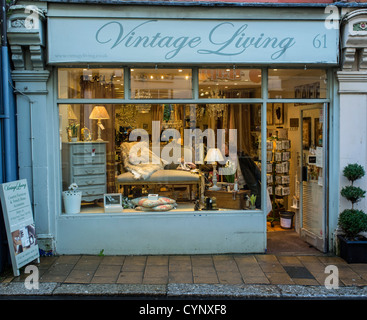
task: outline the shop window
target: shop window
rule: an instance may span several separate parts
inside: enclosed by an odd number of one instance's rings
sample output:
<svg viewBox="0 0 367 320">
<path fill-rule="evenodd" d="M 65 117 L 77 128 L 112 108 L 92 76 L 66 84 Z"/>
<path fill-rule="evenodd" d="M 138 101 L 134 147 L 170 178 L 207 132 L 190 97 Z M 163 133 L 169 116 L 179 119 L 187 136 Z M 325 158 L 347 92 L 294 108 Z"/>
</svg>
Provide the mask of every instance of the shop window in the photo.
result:
<svg viewBox="0 0 367 320">
<path fill-rule="evenodd" d="M 261 98 L 261 69 L 199 69 L 199 98 L 204 99 L 220 99 L 229 98 L 233 99 L 240 98 Z"/>
<path fill-rule="evenodd" d="M 72 183 L 76 183 L 82 192 L 81 213 L 104 212 L 103 198 L 105 193 L 120 193 L 124 202 L 124 213 L 132 212 L 169 210 L 168 211 L 192 212 L 196 209 L 206 209 L 223 211 L 261 209 L 260 166 L 259 160 L 260 144 L 261 105 L 255 104 L 104 104 L 59 104 L 62 163 L 63 191 Z M 164 203 L 160 208 L 156 205 L 149 208 L 135 200 L 153 194 L 170 199 L 170 203 Z M 255 203 L 252 209 L 250 200 L 251 195 Z M 213 186 L 217 186 L 219 190 L 211 190 Z"/>
<path fill-rule="evenodd" d="M 131 83 L 131 99 L 187 99 L 192 98 L 192 73 L 191 69 L 130 69 Z"/>
<path fill-rule="evenodd" d="M 326 70 L 314 69 L 268 69 L 268 86 L 269 98 L 276 99 L 322 99 L 327 97 L 327 75 Z"/>
<path fill-rule="evenodd" d="M 82 99 L 105 98 L 109 98 L 124 99 L 124 81 L 123 69 L 109 69 L 105 68 L 101 69 L 77 68 L 60 68 L 58 71 L 58 97 L 61 99 Z"/>
</svg>

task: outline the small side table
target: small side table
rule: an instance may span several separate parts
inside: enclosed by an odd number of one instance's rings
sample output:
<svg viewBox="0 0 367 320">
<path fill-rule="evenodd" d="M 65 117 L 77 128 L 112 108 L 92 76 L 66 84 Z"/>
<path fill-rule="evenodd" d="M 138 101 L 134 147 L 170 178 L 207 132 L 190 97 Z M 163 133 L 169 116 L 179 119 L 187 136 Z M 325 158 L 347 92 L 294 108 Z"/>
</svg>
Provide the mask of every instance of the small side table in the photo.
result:
<svg viewBox="0 0 367 320">
<path fill-rule="evenodd" d="M 205 192 L 205 196 L 210 198 L 215 197 L 216 199 L 217 208 L 236 209 L 238 210 L 245 209 L 245 197 L 246 193 L 249 197 L 250 195 L 250 190 L 240 190 L 234 193 L 232 191 L 228 192 L 223 190 L 215 191 L 206 190 Z"/>
</svg>

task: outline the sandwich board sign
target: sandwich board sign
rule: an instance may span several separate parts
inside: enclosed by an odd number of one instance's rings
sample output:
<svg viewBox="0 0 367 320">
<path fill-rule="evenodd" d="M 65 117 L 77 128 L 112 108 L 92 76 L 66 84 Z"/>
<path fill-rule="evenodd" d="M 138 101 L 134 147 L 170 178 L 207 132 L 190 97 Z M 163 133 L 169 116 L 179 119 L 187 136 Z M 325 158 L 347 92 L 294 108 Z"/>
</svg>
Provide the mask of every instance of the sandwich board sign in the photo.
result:
<svg viewBox="0 0 367 320">
<path fill-rule="evenodd" d="M 27 180 L 24 179 L 1 184 L 0 193 L 0 198 L 1 200 L 10 254 L 14 275 L 19 276 L 20 274 L 19 269 L 25 265 L 35 260 L 39 261 L 39 251 L 35 231 L 35 226 L 32 212 L 27 183 Z"/>
</svg>

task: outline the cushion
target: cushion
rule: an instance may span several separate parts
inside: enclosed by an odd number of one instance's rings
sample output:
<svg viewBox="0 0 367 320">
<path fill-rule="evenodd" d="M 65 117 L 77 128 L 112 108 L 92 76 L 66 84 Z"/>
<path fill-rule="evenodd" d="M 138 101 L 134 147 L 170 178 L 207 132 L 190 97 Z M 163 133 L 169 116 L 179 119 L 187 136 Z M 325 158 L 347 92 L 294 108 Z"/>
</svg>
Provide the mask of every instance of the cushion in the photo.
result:
<svg viewBox="0 0 367 320">
<path fill-rule="evenodd" d="M 136 210 L 141 211 L 167 211 L 176 208 L 176 205 L 174 204 L 164 204 L 162 205 L 156 205 L 158 206 L 147 208 L 149 207 L 138 206 L 134 209 Z"/>
<path fill-rule="evenodd" d="M 161 196 L 157 198 L 159 199 L 148 199 L 148 197 L 141 197 L 130 200 L 132 201 L 130 202 L 137 206 L 141 206 L 146 208 L 150 208 L 155 207 L 159 205 L 171 204 L 175 204 L 177 202 L 173 199 L 166 197 Z"/>
<path fill-rule="evenodd" d="M 142 181 L 153 182 L 167 182 L 171 183 L 178 182 L 194 182 L 199 181 L 199 175 L 188 172 L 190 171 L 178 170 L 165 170 L 161 169 L 163 170 L 158 170 L 152 174 L 149 178 Z M 118 182 L 125 183 L 132 183 L 136 180 L 131 172 L 127 172 L 120 174 L 117 178 Z"/>
</svg>

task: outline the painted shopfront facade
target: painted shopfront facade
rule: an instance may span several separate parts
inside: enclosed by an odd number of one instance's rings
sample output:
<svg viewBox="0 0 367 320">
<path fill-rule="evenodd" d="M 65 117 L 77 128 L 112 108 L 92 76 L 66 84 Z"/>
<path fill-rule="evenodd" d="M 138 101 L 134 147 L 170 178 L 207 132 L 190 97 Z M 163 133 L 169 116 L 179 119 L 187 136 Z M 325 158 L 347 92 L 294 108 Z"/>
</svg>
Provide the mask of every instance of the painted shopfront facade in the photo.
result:
<svg viewBox="0 0 367 320">
<path fill-rule="evenodd" d="M 324 5 L 300 8 L 289 6 L 283 8 L 259 7 L 155 5 L 151 6 L 66 4 L 51 1 L 36 3 L 38 12 L 22 6 L 15 7 L 9 19 L 8 35 L 14 68 L 12 75 L 17 91 L 19 176 L 29 181 L 39 243 L 59 254 L 96 254 L 103 249 L 105 254 L 264 253 L 267 247 L 267 221 L 282 209 L 295 212 L 295 227 L 301 238 L 323 251 L 333 251 L 338 212 L 344 204 L 339 199 L 340 173 L 345 162 L 354 159 L 364 165 L 367 160 L 348 148 L 366 148 L 366 135 L 350 128 L 352 121 L 343 121 L 355 116 L 364 130 L 366 119 L 348 111 L 351 98 L 362 112 L 366 111 L 365 75 L 366 34 L 362 24 L 367 19 L 363 9 L 334 8 L 332 21 Z M 169 211 L 129 207 L 120 212 L 104 212 L 103 194 L 121 194 L 129 200 L 148 194 L 159 194 L 174 200 Z M 83 192 L 81 213 L 66 213 L 61 194 L 75 181 Z M 205 200 L 208 196 L 216 198 L 218 210 L 207 210 Z M 218 185 L 231 191 L 211 190 L 218 161 Z M 257 195 L 256 207 L 250 207 L 244 195 Z M 237 169 L 229 173 L 223 170 L 233 161 Z M 219 158 L 209 159 L 215 148 L 219 149 Z M 339 29 L 339 15 L 349 12 L 346 16 Z M 360 23 L 358 31 L 349 31 L 356 23 Z M 201 210 L 195 210 L 195 200 L 199 200 Z M 239 194 L 242 199 L 237 206 L 233 204 Z M 71 133 L 73 125 L 76 129 L 76 140 Z M 233 176 L 239 189 L 234 191 Z M 151 160 L 141 165 L 146 155 Z M 225 195 L 233 198 L 219 202 Z M 349 138 L 361 144 L 349 143 Z M 132 163 L 134 156 L 140 164 Z M 138 144 L 138 152 L 132 153 Z"/>
</svg>

